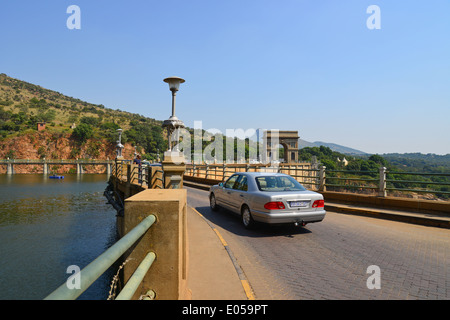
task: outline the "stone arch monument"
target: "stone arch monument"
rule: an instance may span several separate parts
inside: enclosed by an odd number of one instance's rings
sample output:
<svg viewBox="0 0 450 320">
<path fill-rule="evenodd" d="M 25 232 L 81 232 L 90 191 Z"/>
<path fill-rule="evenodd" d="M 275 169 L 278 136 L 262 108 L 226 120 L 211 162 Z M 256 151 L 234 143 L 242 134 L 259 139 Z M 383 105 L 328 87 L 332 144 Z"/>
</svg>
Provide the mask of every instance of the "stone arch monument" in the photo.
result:
<svg viewBox="0 0 450 320">
<path fill-rule="evenodd" d="M 284 148 L 284 161 L 290 163 L 298 163 L 298 139 L 300 138 L 297 131 L 287 131 L 265 130 L 263 137 L 263 142 L 266 148 L 266 155 L 267 159 L 273 160 L 279 158 L 273 156 L 271 150 L 272 143 L 276 143 L 281 144 Z M 278 139 L 276 139 L 276 135 L 278 135 Z"/>
</svg>

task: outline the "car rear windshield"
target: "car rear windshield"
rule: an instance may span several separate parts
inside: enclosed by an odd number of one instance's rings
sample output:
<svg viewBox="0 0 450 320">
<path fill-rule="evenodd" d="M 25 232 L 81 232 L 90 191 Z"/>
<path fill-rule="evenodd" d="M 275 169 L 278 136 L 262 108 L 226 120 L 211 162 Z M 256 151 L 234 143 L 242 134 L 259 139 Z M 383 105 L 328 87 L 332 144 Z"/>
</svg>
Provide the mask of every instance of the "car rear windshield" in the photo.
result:
<svg viewBox="0 0 450 320">
<path fill-rule="evenodd" d="M 260 191 L 270 192 L 291 191 L 305 191 L 306 189 L 297 181 L 293 177 L 289 176 L 262 176 L 260 177 L 256 177 L 257 184 Z"/>
</svg>

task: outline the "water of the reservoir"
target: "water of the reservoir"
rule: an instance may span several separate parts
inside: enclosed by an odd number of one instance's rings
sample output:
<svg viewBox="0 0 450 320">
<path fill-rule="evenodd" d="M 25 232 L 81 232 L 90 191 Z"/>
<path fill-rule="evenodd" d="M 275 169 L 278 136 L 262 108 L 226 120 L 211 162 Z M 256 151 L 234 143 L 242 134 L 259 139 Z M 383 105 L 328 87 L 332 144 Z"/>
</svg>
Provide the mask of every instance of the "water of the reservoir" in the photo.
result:
<svg viewBox="0 0 450 320">
<path fill-rule="evenodd" d="M 65 175 L 64 179 L 51 179 L 42 174 L 0 175 L 0 299 L 43 299 L 60 286 L 73 280 L 68 278 L 75 273 L 69 266 L 76 266 L 82 269 L 99 256 L 117 240 L 116 225 L 116 212 L 102 194 L 107 185 L 107 175 L 95 174 Z M 115 271 L 114 265 L 77 299 L 106 300 Z"/>
</svg>

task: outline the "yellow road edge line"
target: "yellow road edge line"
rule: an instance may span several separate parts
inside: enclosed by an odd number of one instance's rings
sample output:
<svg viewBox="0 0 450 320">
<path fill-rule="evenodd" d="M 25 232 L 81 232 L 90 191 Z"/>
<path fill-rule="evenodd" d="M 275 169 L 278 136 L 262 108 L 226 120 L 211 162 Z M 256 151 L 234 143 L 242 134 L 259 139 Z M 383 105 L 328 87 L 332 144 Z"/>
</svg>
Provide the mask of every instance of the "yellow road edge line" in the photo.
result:
<svg viewBox="0 0 450 320">
<path fill-rule="evenodd" d="M 217 229 L 215 228 L 213 228 L 214 232 L 216 233 L 223 245 L 223 246 L 227 247 L 225 246 L 228 246 L 226 241 L 225 240 L 221 235 Z"/>
<path fill-rule="evenodd" d="M 246 280 L 241 280 L 241 283 L 244 289 L 246 295 L 249 301 L 250 300 L 255 300 L 255 297 L 254 297 L 248 281 Z"/>
<path fill-rule="evenodd" d="M 196 208 L 191 207 L 191 209 L 195 211 L 199 216 L 203 217 L 203 216 L 200 212 L 195 209 Z"/>
</svg>

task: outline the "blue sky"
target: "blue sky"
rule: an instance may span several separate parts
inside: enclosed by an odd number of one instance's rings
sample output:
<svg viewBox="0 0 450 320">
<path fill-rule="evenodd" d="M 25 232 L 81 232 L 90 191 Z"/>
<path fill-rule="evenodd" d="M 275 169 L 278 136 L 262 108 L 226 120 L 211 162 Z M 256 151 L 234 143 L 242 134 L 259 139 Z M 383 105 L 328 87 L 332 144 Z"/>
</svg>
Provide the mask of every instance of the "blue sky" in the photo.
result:
<svg viewBox="0 0 450 320">
<path fill-rule="evenodd" d="M 413 152 L 444 154 L 450 153 L 450 4 L 447 0 L 422 1 L 336 0 L 267 0 L 113 1 L 97 0 L 9 1 L 1 0 L 0 5 L 0 72 L 89 102 L 165 120 L 171 114 L 171 95 L 164 78 L 175 75 L 186 79 L 177 96 L 177 116 L 192 128 L 195 121 L 203 121 L 203 129 L 215 128 L 219 130 L 261 128 L 299 131 L 300 138 L 309 141 L 322 141 L 340 144 L 370 153 Z M 66 27 L 67 7 L 76 4 L 81 8 L 81 30 L 70 30 Z M 371 15 L 365 12 L 370 5 L 378 5 L 381 11 L 381 30 L 369 30 L 365 22 Z"/>
</svg>

